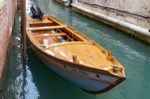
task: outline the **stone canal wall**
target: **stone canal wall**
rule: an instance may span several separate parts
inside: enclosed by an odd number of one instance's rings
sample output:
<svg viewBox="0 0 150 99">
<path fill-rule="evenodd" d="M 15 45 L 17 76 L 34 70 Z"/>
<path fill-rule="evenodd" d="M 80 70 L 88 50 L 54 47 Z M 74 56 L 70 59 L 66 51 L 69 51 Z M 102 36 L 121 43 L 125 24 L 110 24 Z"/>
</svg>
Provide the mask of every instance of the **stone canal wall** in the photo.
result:
<svg viewBox="0 0 150 99">
<path fill-rule="evenodd" d="M 77 5 L 82 6 L 86 8 L 94 11 L 103 14 L 116 18 L 120 20 L 124 20 L 123 21 L 138 25 L 145 28 L 149 28 L 150 26 L 150 5 L 149 7 L 150 1 L 148 0 L 74 0 L 74 2 L 73 3 Z"/>
<path fill-rule="evenodd" d="M 56 0 L 56 1 L 65 5 L 65 6 L 69 6 L 71 4 L 70 1 L 71 0 Z"/>
<path fill-rule="evenodd" d="M 14 22 L 14 18 L 17 6 L 17 0 L 0 0 L 0 88 L 1 86 L 2 80 L 2 76 L 4 68 L 5 59 L 7 51 L 7 48 L 9 43 L 10 35 L 11 37 L 12 27 Z"/>
<path fill-rule="evenodd" d="M 150 43 L 150 5 L 149 7 L 150 1 L 148 0 L 67 0 L 65 1 L 72 4 L 73 9 L 81 13 L 96 19 L 112 26 L 120 29 L 124 31 L 126 31 L 126 33 L 129 33 L 136 37 L 149 43 Z M 63 0 L 58 0 L 61 1 Z"/>
</svg>

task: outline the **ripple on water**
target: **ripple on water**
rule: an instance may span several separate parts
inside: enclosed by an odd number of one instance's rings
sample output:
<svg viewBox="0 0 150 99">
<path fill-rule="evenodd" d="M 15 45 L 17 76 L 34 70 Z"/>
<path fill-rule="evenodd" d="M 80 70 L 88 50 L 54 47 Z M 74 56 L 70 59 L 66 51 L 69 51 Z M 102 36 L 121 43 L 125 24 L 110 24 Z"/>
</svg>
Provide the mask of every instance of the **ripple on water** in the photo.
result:
<svg viewBox="0 0 150 99">
<path fill-rule="evenodd" d="M 149 53 L 150 49 L 149 45 L 144 44 L 133 38 L 127 35 L 120 31 L 114 29 L 98 22 L 90 19 L 75 12 L 69 8 L 65 8 L 65 7 L 58 3 L 54 2 L 54 0 L 33 0 L 41 7 L 42 7 L 47 15 L 53 15 L 63 21 L 67 24 L 75 28 L 100 44 L 104 47 L 113 52 L 114 56 L 125 66 L 127 78 L 123 83 L 109 91 L 103 94 L 97 95 L 93 95 L 86 93 L 82 91 L 76 86 L 58 77 L 46 68 L 46 66 L 35 57 L 32 51 L 29 51 L 31 56 L 28 56 L 28 61 L 30 65 L 27 65 L 25 69 L 21 64 L 21 58 L 20 49 L 21 45 L 17 43 L 14 43 L 12 47 L 11 52 L 9 59 L 7 72 L 8 70 L 7 87 L 7 91 L 5 91 L 5 95 L 6 99 L 12 99 L 13 96 L 16 99 L 46 99 L 50 98 L 55 99 L 108 99 L 147 99 L 150 94 L 149 88 L 150 90 L 150 77 L 149 73 L 150 67 L 150 55 Z M 15 41 L 20 41 L 20 37 L 21 33 L 18 33 L 19 37 L 15 36 Z M 29 0 L 27 0 L 27 10 L 29 13 L 30 4 Z"/>
</svg>

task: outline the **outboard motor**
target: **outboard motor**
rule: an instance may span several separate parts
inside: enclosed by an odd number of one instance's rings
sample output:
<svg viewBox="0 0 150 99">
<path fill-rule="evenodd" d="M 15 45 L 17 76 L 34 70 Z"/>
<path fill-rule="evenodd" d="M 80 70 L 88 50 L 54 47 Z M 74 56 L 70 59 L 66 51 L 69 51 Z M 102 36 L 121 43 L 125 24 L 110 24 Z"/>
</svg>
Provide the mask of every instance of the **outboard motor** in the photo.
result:
<svg viewBox="0 0 150 99">
<path fill-rule="evenodd" d="M 37 6 L 38 5 L 32 4 L 31 8 L 30 9 L 31 13 L 31 17 L 35 19 L 42 19 L 43 15 L 44 15 L 44 11 Z"/>
</svg>

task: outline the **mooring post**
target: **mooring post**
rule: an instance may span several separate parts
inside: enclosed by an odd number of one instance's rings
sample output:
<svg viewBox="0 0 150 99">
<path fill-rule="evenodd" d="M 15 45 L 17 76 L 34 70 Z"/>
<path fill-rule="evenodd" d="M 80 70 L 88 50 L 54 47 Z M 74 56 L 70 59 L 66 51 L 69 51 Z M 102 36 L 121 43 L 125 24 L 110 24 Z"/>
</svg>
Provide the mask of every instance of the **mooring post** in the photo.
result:
<svg viewBox="0 0 150 99">
<path fill-rule="evenodd" d="M 23 89 L 22 87 L 23 93 L 23 99 L 25 99 L 25 77 L 26 73 L 25 75 L 26 71 L 26 64 L 27 50 L 27 43 L 26 28 L 26 0 L 21 0 L 21 27 L 22 37 L 21 35 L 22 39 L 21 37 L 22 41 L 21 39 L 22 43 L 21 41 L 22 45 L 22 65 L 24 70 L 23 71 Z"/>
<path fill-rule="evenodd" d="M 26 0 L 21 0 L 21 25 L 22 39 L 22 59 L 23 65 L 27 65 L 26 64 L 27 50 L 26 52 L 27 43 L 26 30 Z"/>
</svg>

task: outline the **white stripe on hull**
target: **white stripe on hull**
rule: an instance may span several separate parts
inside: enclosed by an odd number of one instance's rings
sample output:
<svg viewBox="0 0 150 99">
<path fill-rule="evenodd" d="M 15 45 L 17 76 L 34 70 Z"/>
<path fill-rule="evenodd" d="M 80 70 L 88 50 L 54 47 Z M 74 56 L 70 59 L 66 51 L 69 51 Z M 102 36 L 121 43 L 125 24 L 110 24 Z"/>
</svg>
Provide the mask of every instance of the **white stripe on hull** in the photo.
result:
<svg viewBox="0 0 150 99">
<path fill-rule="evenodd" d="M 52 70 L 62 77 L 74 83 L 80 87 L 81 88 L 85 90 L 90 92 L 94 92 L 102 90 L 110 86 L 110 84 L 102 83 L 103 82 L 93 80 L 86 78 L 71 74 L 71 73 L 58 69 L 57 67 L 61 67 L 69 69 L 75 72 L 76 70 L 76 72 L 84 74 L 95 78 L 97 77 L 95 73 L 93 73 L 85 71 L 79 69 L 64 65 L 52 59 L 49 59 L 51 63 L 49 63 L 43 59 L 41 58 L 42 61 Z M 101 79 L 103 79 L 114 82 L 118 80 L 118 78 L 108 76 L 104 75 L 98 74 Z"/>
</svg>

